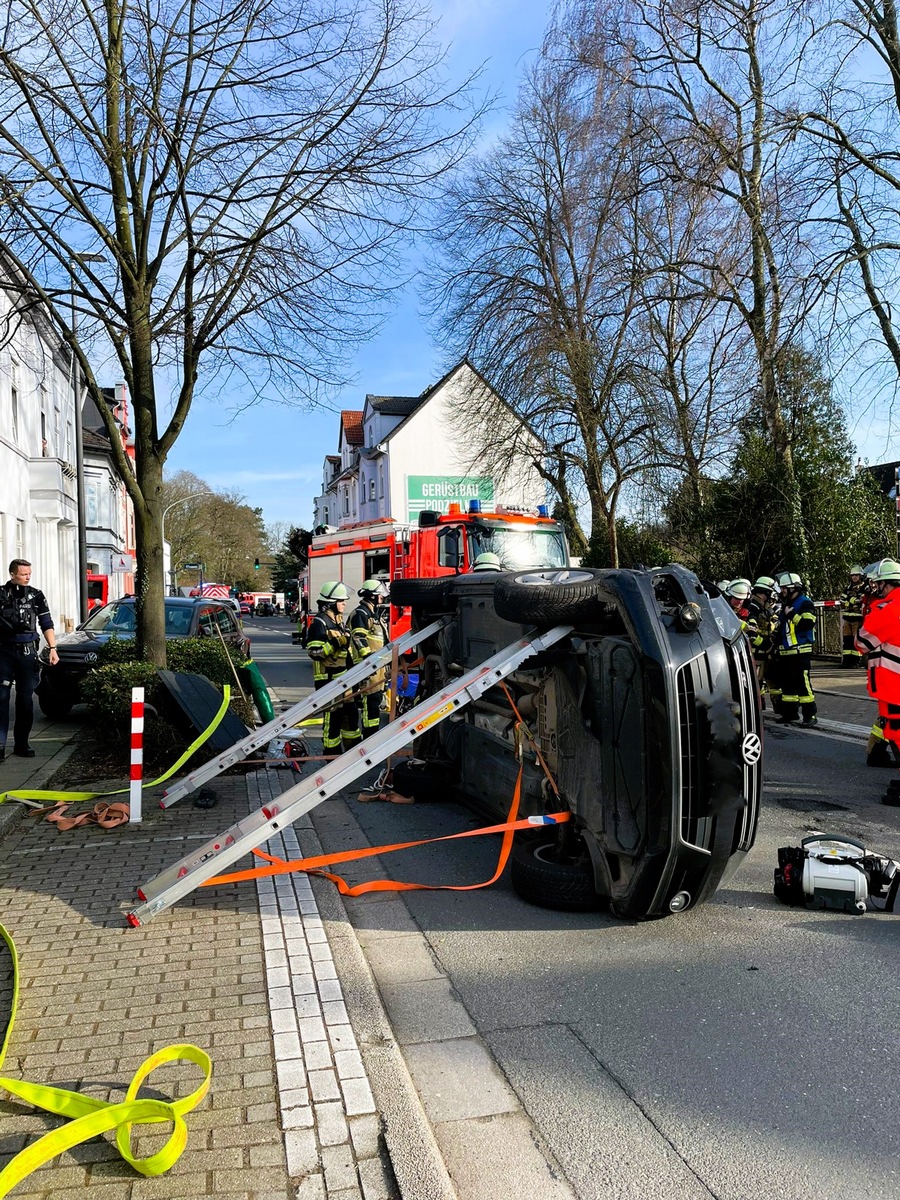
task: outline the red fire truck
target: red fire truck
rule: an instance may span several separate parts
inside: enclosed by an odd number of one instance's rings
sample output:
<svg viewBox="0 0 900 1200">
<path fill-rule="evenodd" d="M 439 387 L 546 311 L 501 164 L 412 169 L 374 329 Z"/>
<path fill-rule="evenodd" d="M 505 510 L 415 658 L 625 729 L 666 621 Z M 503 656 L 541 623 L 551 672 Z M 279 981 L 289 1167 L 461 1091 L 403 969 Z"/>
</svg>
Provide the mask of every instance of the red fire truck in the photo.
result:
<svg viewBox="0 0 900 1200">
<path fill-rule="evenodd" d="M 530 510 L 497 505 L 492 511 L 483 511 L 480 500 L 471 500 L 465 512 L 458 503 L 451 503 L 446 515 L 435 511 L 420 511 L 417 526 L 404 525 L 388 518 L 347 526 L 312 538 L 306 578 L 301 581 L 311 616 L 316 611 L 316 598 L 325 581 L 338 580 L 345 582 L 353 597 L 366 578 L 378 578 L 384 581 L 409 578 L 433 578 L 471 571 L 478 555 L 487 551 L 497 555 L 504 571 L 569 566 L 568 548 L 562 526 L 550 517 L 546 505 Z M 409 628 L 409 611 L 391 607 L 391 633 L 394 638 Z"/>
</svg>

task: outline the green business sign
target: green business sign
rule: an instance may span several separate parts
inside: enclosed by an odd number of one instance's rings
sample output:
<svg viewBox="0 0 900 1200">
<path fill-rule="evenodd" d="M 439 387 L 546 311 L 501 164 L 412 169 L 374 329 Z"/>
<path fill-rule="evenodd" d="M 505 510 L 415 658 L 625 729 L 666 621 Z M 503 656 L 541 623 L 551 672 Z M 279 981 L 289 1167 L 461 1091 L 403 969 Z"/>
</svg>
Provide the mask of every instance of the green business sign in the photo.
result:
<svg viewBox="0 0 900 1200">
<path fill-rule="evenodd" d="M 459 503 L 464 510 L 469 500 L 479 499 L 486 508 L 492 508 L 494 500 L 494 481 L 489 477 L 429 476 L 409 475 L 407 481 L 408 517 L 412 519 L 423 510 L 431 510 L 446 513 L 450 503 Z"/>
</svg>

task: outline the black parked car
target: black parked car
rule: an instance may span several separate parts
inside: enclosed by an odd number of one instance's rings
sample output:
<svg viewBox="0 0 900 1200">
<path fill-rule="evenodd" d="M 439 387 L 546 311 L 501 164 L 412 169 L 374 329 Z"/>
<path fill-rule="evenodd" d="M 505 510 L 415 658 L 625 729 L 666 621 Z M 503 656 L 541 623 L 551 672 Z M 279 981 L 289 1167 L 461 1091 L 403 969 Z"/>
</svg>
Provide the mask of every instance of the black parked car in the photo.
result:
<svg viewBox="0 0 900 1200">
<path fill-rule="evenodd" d="M 641 571 L 572 569 L 462 575 L 446 580 L 403 580 L 391 585 L 392 602 L 412 608 L 416 628 L 443 611 L 456 614 L 447 627 L 423 647 L 422 695 L 429 695 L 535 628 L 573 625 L 573 632 L 557 646 L 528 661 L 506 681 L 519 712 L 531 731 L 561 795 L 557 797 L 526 742 L 522 816 L 570 809 L 573 821 L 516 837 L 511 864 L 511 882 L 524 899 L 547 907 L 588 910 L 606 904 L 619 916 L 638 920 L 682 911 L 703 902 L 735 870 L 754 843 L 761 792 L 761 708 L 753 659 L 737 618 L 719 591 L 679 565 Z M 505 691 L 499 685 L 415 742 L 414 754 L 426 762 L 430 789 L 446 779 L 492 820 L 505 817 L 517 776 L 516 719 Z M 400 773 L 415 788 L 414 763 Z"/>
<path fill-rule="evenodd" d="M 98 649 L 113 637 L 128 639 L 136 634 L 135 600 L 125 597 L 96 610 L 75 632 L 57 638 L 59 662 L 55 667 L 48 663 L 48 647 L 41 652 L 41 678 L 37 693 L 39 705 L 45 716 L 52 719 L 62 719 L 80 699 L 81 680 L 99 661 Z M 218 629 L 227 643 L 236 645 L 249 655 L 249 641 L 230 602 L 208 598 L 167 597 L 165 601 L 165 638 L 209 636 L 218 638 Z"/>
</svg>

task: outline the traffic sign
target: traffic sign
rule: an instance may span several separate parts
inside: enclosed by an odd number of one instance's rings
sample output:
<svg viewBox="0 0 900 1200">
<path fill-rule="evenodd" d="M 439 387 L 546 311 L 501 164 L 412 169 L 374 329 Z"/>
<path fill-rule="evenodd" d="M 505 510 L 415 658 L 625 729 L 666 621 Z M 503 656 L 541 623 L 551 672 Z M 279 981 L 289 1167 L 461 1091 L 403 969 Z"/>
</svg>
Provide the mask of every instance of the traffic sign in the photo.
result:
<svg viewBox="0 0 900 1200">
<path fill-rule="evenodd" d="M 115 573 L 128 573 L 134 571 L 133 556 L 129 554 L 123 554 L 121 555 L 113 555 L 112 560 L 112 571 Z"/>
<path fill-rule="evenodd" d="M 182 564 L 182 569 L 191 570 L 202 570 L 202 563 L 198 562 L 186 562 Z"/>
</svg>

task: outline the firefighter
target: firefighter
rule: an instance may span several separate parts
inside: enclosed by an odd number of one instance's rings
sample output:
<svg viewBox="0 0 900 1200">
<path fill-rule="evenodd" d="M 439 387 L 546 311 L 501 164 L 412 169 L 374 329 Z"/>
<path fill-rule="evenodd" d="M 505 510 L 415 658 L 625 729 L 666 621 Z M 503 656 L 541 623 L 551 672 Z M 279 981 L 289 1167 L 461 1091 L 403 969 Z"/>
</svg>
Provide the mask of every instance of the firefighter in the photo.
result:
<svg viewBox="0 0 900 1200">
<path fill-rule="evenodd" d="M 318 598 L 318 611 L 309 626 L 306 648 L 313 665 L 314 686 L 317 690 L 347 671 L 350 642 L 350 635 L 343 622 L 343 613 L 350 594 L 345 584 L 335 581 L 328 581 L 322 585 Z M 323 746 L 325 754 L 339 754 L 360 740 L 358 705 L 354 699 L 344 701 L 324 713 L 323 722 Z"/>
<path fill-rule="evenodd" d="M 804 726 L 811 727 L 817 724 L 817 708 L 811 681 L 810 670 L 815 637 L 816 617 L 813 601 L 804 593 L 801 577 L 794 573 L 782 573 L 777 579 L 782 605 L 776 637 L 778 656 L 778 672 L 782 694 L 778 722 L 784 724 L 795 724 L 801 715 Z"/>
<path fill-rule="evenodd" d="M 752 586 L 752 593 L 747 605 L 749 633 L 758 679 L 762 693 L 769 691 L 772 697 L 773 707 L 777 708 L 780 703 L 780 693 L 774 668 L 775 660 L 772 653 L 774 632 L 777 622 L 774 604 L 776 586 L 774 578 L 761 575 Z M 763 695 L 763 708 L 767 704 Z"/>
<path fill-rule="evenodd" d="M 868 692 L 878 701 L 879 721 L 875 723 L 881 726 L 883 738 L 895 749 L 900 741 L 900 562 L 884 558 L 868 569 L 867 573 L 875 595 L 865 615 L 857 638 L 859 650 L 867 656 L 868 675 L 867 680 Z"/>
<path fill-rule="evenodd" d="M 474 572 L 501 571 L 501 560 L 497 554 L 490 552 L 483 552 L 477 556 L 472 567 Z"/>
<path fill-rule="evenodd" d="M 865 573 L 861 566 L 854 565 L 850 567 L 849 584 L 840 597 L 842 624 L 842 667 L 846 669 L 854 669 L 865 665 L 863 656 L 855 643 L 863 620 L 865 599 L 867 591 L 867 583 Z"/>
<path fill-rule="evenodd" d="M 748 626 L 749 611 L 747 606 L 752 592 L 752 586 L 748 579 L 737 579 L 730 582 L 724 590 L 724 595 L 740 621 L 742 629 L 749 637 Z"/>
<path fill-rule="evenodd" d="M 386 596 L 385 586 L 378 579 L 367 579 L 357 593 L 361 602 L 349 619 L 351 661 L 355 664 L 382 648 L 390 639 L 384 616 L 383 602 Z M 385 672 L 383 667 L 367 680 L 365 693 L 361 696 L 359 704 L 360 712 L 361 736 L 365 739 L 380 728 L 380 715 L 384 693 Z"/>
</svg>

